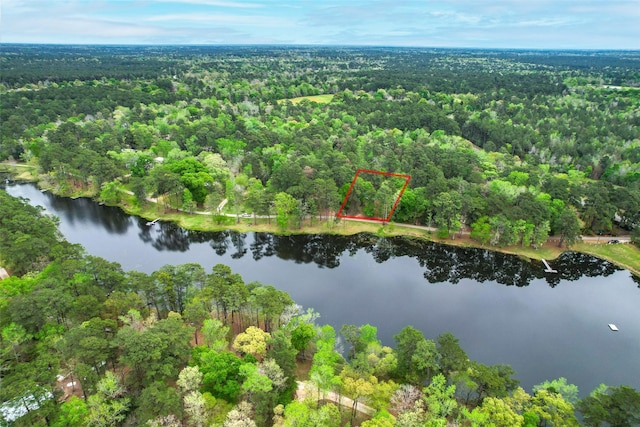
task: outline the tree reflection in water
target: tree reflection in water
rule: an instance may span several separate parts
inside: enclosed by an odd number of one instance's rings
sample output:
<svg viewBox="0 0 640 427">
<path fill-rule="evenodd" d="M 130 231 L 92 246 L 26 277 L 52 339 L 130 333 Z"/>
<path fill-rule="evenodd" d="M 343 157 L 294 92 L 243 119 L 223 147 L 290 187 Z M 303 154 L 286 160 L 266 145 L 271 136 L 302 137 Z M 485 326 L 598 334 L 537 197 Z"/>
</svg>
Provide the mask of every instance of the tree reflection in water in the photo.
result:
<svg viewBox="0 0 640 427">
<path fill-rule="evenodd" d="M 381 237 L 371 234 L 359 234 L 351 236 L 321 235 L 278 235 L 254 232 L 249 235 L 233 231 L 207 232 L 188 231 L 172 224 L 159 222 L 153 237 L 139 221 L 141 238 L 146 241 L 152 240 L 154 247 L 160 250 L 187 251 L 191 243 L 208 242 L 217 255 L 221 256 L 232 250 L 231 257 L 235 259 L 244 257 L 249 251 L 255 260 L 273 256 L 298 263 L 314 263 L 321 268 L 337 268 L 343 256 L 351 256 L 361 250 L 371 255 L 376 262 L 381 263 L 397 257 L 414 257 L 424 270 L 424 278 L 430 283 L 458 283 L 465 278 L 480 282 L 491 281 L 508 286 L 527 286 L 535 279 L 543 279 L 553 288 L 563 280 L 574 281 L 584 277 L 609 276 L 620 269 L 610 263 L 582 253 L 567 252 L 551 262 L 558 273 L 545 273 L 543 264 L 539 261 L 529 261 L 516 256 L 483 249 L 455 247 L 411 238 L 395 237 Z"/>
</svg>

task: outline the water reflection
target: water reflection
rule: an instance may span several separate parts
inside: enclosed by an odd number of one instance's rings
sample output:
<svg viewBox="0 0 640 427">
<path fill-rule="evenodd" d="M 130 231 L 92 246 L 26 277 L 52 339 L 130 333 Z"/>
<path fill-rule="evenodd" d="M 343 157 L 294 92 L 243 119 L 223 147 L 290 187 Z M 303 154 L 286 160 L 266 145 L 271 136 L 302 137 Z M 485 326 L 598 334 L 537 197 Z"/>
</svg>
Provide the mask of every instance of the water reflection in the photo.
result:
<svg viewBox="0 0 640 427">
<path fill-rule="evenodd" d="M 393 337 L 405 326 L 413 325 L 431 339 L 444 332 L 451 332 L 458 337 L 471 358 L 488 364 L 505 363 L 513 365 L 526 389 L 544 380 L 565 376 L 586 395 L 600 383 L 639 385 L 640 324 L 637 314 L 640 280 L 608 263 L 584 254 L 566 253 L 551 263 L 557 274 L 546 274 L 541 262 L 479 249 L 453 247 L 410 238 L 384 238 L 369 233 L 352 236 L 312 235 L 279 236 L 266 233 L 206 232 L 189 231 L 161 221 L 149 227 L 144 219 L 129 216 L 119 210 L 100 206 L 87 200 L 58 199 L 28 184 L 9 187 L 11 195 L 27 197 L 61 217 L 61 230 L 69 241 L 82 244 L 90 254 L 121 263 L 124 269 L 150 273 L 167 264 L 199 263 L 208 270 L 217 263 L 227 264 L 248 282 L 257 280 L 288 292 L 294 300 L 305 307 L 312 307 L 322 314 L 322 322 L 338 328 L 344 324 L 372 324 L 378 326 L 378 335 L 385 345 L 394 345 Z M 613 334 L 606 325 L 613 321 L 621 331 Z"/>
<path fill-rule="evenodd" d="M 58 197 L 50 193 L 40 193 L 31 185 L 12 186 L 12 193 L 17 196 L 42 198 L 49 208 L 61 217 L 62 223 L 81 229 L 83 225 L 99 225 L 110 234 L 123 235 L 130 231 L 131 227 L 137 226 L 139 239 L 159 251 L 187 252 L 192 244 L 208 244 L 218 256 L 228 255 L 233 259 L 241 259 L 250 253 L 254 261 L 273 256 L 300 264 L 315 264 L 321 268 L 338 268 L 344 256 L 352 256 L 362 249 L 378 263 L 383 263 L 398 257 L 414 258 L 424 270 L 423 277 L 430 283 L 458 283 L 467 278 L 479 282 L 496 282 L 503 285 L 521 287 L 528 286 L 533 280 L 542 279 L 552 288 L 564 281 L 576 281 L 583 277 L 607 277 L 620 270 L 614 265 L 586 254 L 568 252 L 551 262 L 558 273 L 545 273 L 541 262 L 525 260 L 516 256 L 481 249 L 455 247 L 411 238 L 395 237 L 381 237 L 371 234 L 359 234 L 351 236 L 327 235 L 276 235 L 256 232 L 248 234 L 233 231 L 207 232 L 190 231 L 177 226 L 173 223 L 160 221 L 150 226 L 145 219 L 129 216 L 118 208 L 102 206 L 86 198 L 72 199 Z M 632 280 L 640 286 L 640 279 L 634 276 Z"/>
<path fill-rule="evenodd" d="M 419 265 L 425 269 L 423 276 L 430 283 L 448 282 L 455 285 L 465 278 L 480 282 L 493 281 L 504 285 L 521 287 L 529 285 L 533 280 L 544 279 L 552 288 L 564 281 L 575 281 L 583 277 L 608 276 L 619 270 L 614 264 L 584 254 L 568 252 L 553 261 L 553 266 L 559 273 L 545 273 L 543 264 L 538 261 L 526 261 L 516 256 L 480 249 L 455 247 L 408 238 L 396 237 L 386 238 L 368 234 L 359 234 L 352 236 L 320 235 L 277 235 L 255 232 L 249 235 L 232 231 L 210 232 L 197 232 L 185 230 L 170 223 L 158 222 L 154 236 L 149 231 L 149 226 L 140 221 L 140 237 L 158 250 L 187 251 L 192 243 L 208 242 L 218 257 L 228 254 L 234 259 L 242 258 L 250 252 L 254 260 L 273 256 L 300 264 L 314 263 L 321 268 L 338 268 L 344 256 L 351 256 L 363 249 L 379 264 L 398 257 L 407 257 L 416 259 Z"/>
</svg>

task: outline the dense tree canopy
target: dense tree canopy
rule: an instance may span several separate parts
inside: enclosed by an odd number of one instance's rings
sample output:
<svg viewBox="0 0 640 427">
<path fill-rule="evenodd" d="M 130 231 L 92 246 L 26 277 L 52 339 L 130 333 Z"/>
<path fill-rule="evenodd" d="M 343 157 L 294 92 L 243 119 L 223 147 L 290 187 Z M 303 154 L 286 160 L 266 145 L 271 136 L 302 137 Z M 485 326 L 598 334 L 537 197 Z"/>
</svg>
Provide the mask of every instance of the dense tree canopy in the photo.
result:
<svg viewBox="0 0 640 427">
<path fill-rule="evenodd" d="M 640 63 L 636 52 L 532 52 L 372 48 L 118 47 L 1 46 L 3 71 L 0 80 L 0 160 L 15 160 L 36 166 L 41 178 L 61 194 L 79 191 L 116 205 L 132 195 L 137 204 L 156 203 L 163 208 L 258 217 L 273 216 L 283 232 L 319 218 L 331 225 L 358 169 L 403 173 L 412 177 L 392 220 L 434 226 L 443 237 L 452 238 L 466 226 L 482 244 L 540 246 L 552 233 L 569 246 L 583 234 L 633 233 L 640 237 Z M 527 394 L 508 365 L 484 365 L 469 359 L 456 337 L 448 333 L 432 338 L 409 326 L 397 332 L 395 348 L 383 346 L 373 325 L 319 326 L 312 315 L 301 311 L 286 292 L 258 282 L 245 283 L 242 277 L 221 263 L 208 272 L 196 264 L 167 265 L 152 274 L 124 270 L 118 265 L 90 255 L 60 238 L 55 219 L 0 190 L 0 260 L 14 277 L 0 282 L 0 400 L 12 407 L 30 407 L 13 425 L 112 425 L 337 426 L 347 422 L 373 425 L 577 426 L 576 407 L 586 425 L 637 425 L 640 415 L 638 392 L 627 386 L 602 386 L 580 401 L 576 388 L 562 378 L 540 384 Z M 351 215 L 384 216 L 403 187 L 386 175 L 359 176 L 345 208 Z M 502 271 L 483 272 L 476 264 L 450 273 L 442 260 L 423 259 L 431 267 L 427 279 L 486 276 L 503 283 Z M 258 257 L 286 240 L 274 237 L 252 249 Z M 358 244 L 326 249 L 319 241 L 313 250 L 334 254 Z M 346 411 L 330 402 L 337 396 L 350 398 Z M 305 367 L 306 384 L 297 384 L 300 367 Z M 309 398 L 297 401 L 293 392 L 299 387 Z M 375 259 L 400 254 L 380 250 Z M 313 260 L 313 252 L 294 256 Z M 236 241 L 238 254 L 248 250 Z"/>
</svg>

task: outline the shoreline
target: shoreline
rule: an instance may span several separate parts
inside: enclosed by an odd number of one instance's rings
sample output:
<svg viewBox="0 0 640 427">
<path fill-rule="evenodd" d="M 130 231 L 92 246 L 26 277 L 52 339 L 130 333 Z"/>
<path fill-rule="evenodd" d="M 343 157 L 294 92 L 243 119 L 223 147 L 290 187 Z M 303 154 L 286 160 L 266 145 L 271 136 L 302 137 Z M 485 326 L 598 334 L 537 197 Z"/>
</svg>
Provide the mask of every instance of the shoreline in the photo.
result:
<svg viewBox="0 0 640 427">
<path fill-rule="evenodd" d="M 264 232 L 279 235 L 314 234 L 353 235 L 359 233 L 368 233 L 383 237 L 399 237 L 414 238 L 445 245 L 481 249 L 518 256 L 528 260 L 554 260 L 566 251 L 584 253 L 612 263 L 620 268 L 627 270 L 633 275 L 640 279 L 640 249 L 629 242 L 611 245 L 605 243 L 616 236 L 602 237 L 603 241 L 583 241 L 571 247 L 560 248 L 550 239 L 539 248 L 516 246 L 503 247 L 483 245 L 470 238 L 468 234 L 456 233 L 453 238 L 441 239 L 436 237 L 434 232 L 426 227 L 409 224 L 387 223 L 383 224 L 368 220 L 342 220 L 332 225 L 330 220 L 317 218 L 317 222 L 308 217 L 303 222 L 309 223 L 294 229 L 282 230 L 278 228 L 272 216 L 270 223 L 264 218 L 244 217 L 237 215 L 226 215 L 227 220 L 223 223 L 216 224 L 212 215 L 203 212 L 189 213 L 172 209 L 168 210 L 156 202 L 149 201 L 142 208 L 135 203 L 132 195 L 125 193 L 120 203 L 111 206 L 118 207 L 128 214 L 137 216 L 151 221 L 156 219 L 173 222 L 185 229 L 197 231 L 208 231 L 213 232 L 230 230 L 244 233 L 253 232 Z M 59 192 L 52 186 L 42 185 L 42 180 L 35 172 L 34 166 L 17 163 L 0 163 L 0 172 L 8 172 L 15 180 L 33 182 L 40 188 L 62 197 L 86 197 L 98 202 L 95 198 L 95 193 L 90 191 L 68 192 Z"/>
</svg>

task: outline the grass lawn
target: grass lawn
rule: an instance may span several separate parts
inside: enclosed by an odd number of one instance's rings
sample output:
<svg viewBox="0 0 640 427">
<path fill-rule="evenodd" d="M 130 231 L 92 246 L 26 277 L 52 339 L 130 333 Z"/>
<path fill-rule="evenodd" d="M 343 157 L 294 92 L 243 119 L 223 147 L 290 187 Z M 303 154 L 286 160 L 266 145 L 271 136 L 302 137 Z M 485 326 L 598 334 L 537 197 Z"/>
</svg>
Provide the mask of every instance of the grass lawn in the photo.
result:
<svg viewBox="0 0 640 427">
<path fill-rule="evenodd" d="M 571 248 L 580 252 L 589 254 L 609 261 L 632 272 L 640 278 L 640 248 L 632 244 L 617 244 L 595 243 L 580 243 Z"/>
<path fill-rule="evenodd" d="M 280 102 L 291 101 L 293 105 L 296 104 L 306 99 L 312 102 L 321 103 L 328 103 L 332 101 L 334 94 L 324 94 L 322 95 L 315 95 L 298 97 L 294 98 L 284 99 L 277 101 Z"/>
</svg>

